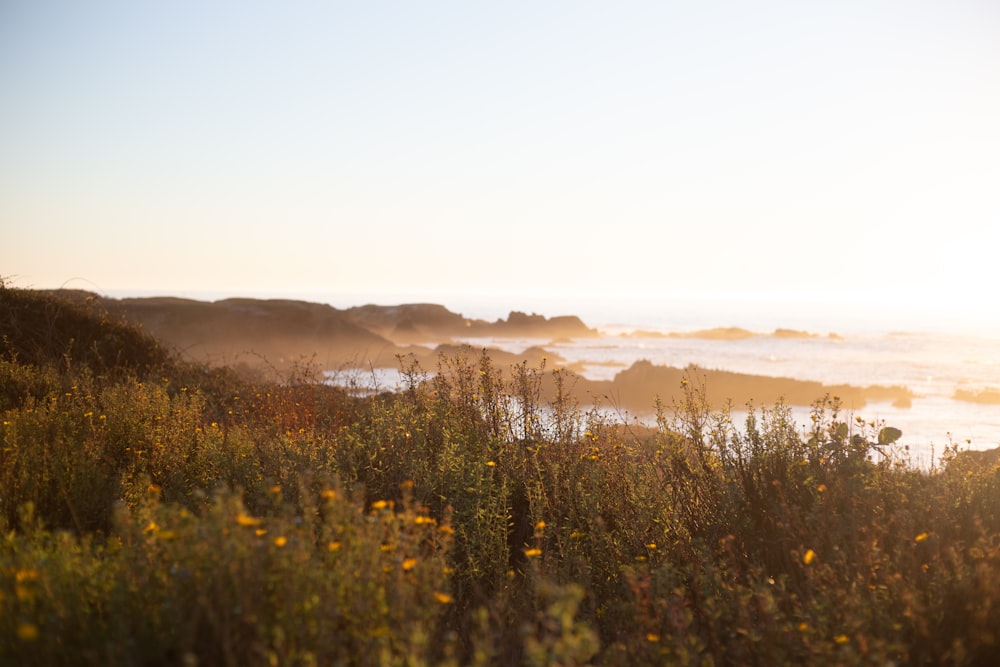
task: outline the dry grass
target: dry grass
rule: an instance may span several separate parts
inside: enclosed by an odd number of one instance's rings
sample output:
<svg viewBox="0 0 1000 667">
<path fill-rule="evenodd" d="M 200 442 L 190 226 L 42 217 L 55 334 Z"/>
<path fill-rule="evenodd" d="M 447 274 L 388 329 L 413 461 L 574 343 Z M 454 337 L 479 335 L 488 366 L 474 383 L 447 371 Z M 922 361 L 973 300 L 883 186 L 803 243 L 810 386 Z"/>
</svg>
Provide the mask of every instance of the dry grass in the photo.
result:
<svg viewBox="0 0 1000 667">
<path fill-rule="evenodd" d="M 541 367 L 496 368 L 490 359 L 442 359 L 434 374 L 403 363 L 407 384 L 397 392 L 358 398 L 297 376 L 297 382 L 256 383 L 178 363 L 139 333 L 47 297 L 0 287 L 4 318 L 0 387 L 0 664 L 344 664 L 371 665 L 712 664 L 994 664 L 1000 635 L 1000 467 L 991 459 L 957 456 L 931 472 L 913 469 L 882 425 L 843 421 L 833 399 L 817 401 L 811 432 L 799 433 L 783 406 L 754 410 L 744 425 L 708 408 L 699 377 L 684 378 L 684 400 L 662 408 L 658 429 L 642 432 L 541 388 L 544 382 L 572 382 Z"/>
</svg>

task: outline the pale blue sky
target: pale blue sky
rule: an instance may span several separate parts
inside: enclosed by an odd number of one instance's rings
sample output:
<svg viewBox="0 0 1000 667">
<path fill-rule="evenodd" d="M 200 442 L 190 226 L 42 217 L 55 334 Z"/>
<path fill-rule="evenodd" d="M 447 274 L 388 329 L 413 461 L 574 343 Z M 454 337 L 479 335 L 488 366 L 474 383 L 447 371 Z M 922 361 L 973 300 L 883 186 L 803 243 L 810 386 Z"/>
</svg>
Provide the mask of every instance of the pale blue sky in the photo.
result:
<svg viewBox="0 0 1000 667">
<path fill-rule="evenodd" d="M 213 292 L 223 294 L 380 294 L 445 301 L 447 295 L 542 293 L 611 298 L 700 293 L 797 298 L 815 294 L 998 318 L 996 257 L 1000 234 L 1000 5 L 988 0 L 823 2 L 62 2 L 7 0 L 0 9 L 0 274 L 30 287 L 71 285 L 105 291 Z"/>
</svg>

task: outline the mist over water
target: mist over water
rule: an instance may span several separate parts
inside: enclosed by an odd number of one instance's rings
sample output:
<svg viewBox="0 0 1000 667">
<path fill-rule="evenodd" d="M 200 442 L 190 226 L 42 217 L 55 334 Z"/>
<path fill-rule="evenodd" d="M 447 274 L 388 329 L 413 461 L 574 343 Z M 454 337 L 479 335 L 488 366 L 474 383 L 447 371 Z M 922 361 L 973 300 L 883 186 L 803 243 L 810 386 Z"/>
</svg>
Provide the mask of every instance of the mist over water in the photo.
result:
<svg viewBox="0 0 1000 667">
<path fill-rule="evenodd" d="M 982 312 L 947 316 L 937 309 L 923 309 L 920 304 L 894 304 L 875 298 L 851 301 L 814 297 L 799 299 L 687 294 L 652 296 L 639 294 L 551 295 L 541 293 L 514 295 L 486 294 L 347 293 L 332 295 L 320 292 L 224 294 L 188 292 L 175 295 L 211 301 L 232 296 L 302 299 L 344 308 L 367 304 L 438 303 L 466 317 L 490 321 L 506 318 L 512 310 L 549 316 L 575 315 L 604 335 L 598 338 L 557 341 L 545 339 L 484 339 L 468 341 L 517 353 L 532 345 L 542 345 L 572 363 L 583 362 L 584 375 L 594 380 L 609 379 L 638 360 L 681 368 L 693 363 L 705 368 L 834 384 L 906 386 L 916 395 L 909 409 L 882 403 L 870 403 L 863 407 L 845 405 L 845 418 L 882 421 L 903 431 L 902 444 L 909 445 L 915 464 L 928 465 L 952 441 L 964 448 L 985 449 L 1000 445 L 1000 406 L 956 400 L 955 390 L 1000 389 L 1000 313 L 984 308 Z M 641 331 L 657 334 L 688 333 L 721 327 L 737 327 L 762 335 L 736 340 L 714 340 L 696 337 L 642 336 Z M 770 336 L 778 328 L 817 334 L 806 339 Z M 803 429 L 809 425 L 809 408 L 796 408 L 792 412 Z M 380 383 L 392 386 L 391 372 Z M 738 405 L 733 416 L 742 420 Z"/>
<path fill-rule="evenodd" d="M 569 297 L 537 295 L 510 297 L 462 295 L 438 301 L 468 317 L 490 320 L 506 317 L 512 309 L 551 316 L 575 315 L 604 334 L 601 338 L 556 342 L 540 339 L 468 341 L 517 352 L 531 345 L 544 345 L 571 362 L 584 362 L 584 375 L 592 379 L 609 379 L 639 360 L 680 368 L 692 363 L 706 368 L 835 384 L 907 386 L 916 395 L 909 409 L 885 403 L 870 403 L 863 407 L 845 405 L 845 418 L 862 417 L 902 429 L 901 443 L 909 446 L 915 464 L 928 465 L 953 441 L 963 448 L 986 449 L 1000 445 L 1000 406 L 955 400 L 956 389 L 977 390 L 1000 387 L 1000 330 L 989 311 L 976 316 L 945 318 L 941 313 L 891 307 L 875 301 L 849 303 L 823 299 L 805 300 L 684 296 L 656 299 L 627 295 L 615 297 Z M 763 335 L 737 340 L 715 340 L 693 337 L 641 336 L 636 332 L 687 333 L 722 327 L 738 327 Z M 818 335 L 804 339 L 769 336 L 777 329 L 791 329 Z M 796 407 L 792 412 L 803 429 L 809 425 L 809 409 Z M 734 406 L 734 417 L 742 420 L 741 406 Z"/>
</svg>

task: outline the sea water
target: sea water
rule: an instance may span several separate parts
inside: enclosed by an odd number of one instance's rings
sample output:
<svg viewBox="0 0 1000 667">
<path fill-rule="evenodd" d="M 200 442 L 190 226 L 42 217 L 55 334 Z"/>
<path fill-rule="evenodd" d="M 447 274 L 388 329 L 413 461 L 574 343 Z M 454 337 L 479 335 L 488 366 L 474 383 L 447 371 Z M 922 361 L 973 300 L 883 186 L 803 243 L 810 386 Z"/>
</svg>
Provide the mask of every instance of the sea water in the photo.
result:
<svg viewBox="0 0 1000 667">
<path fill-rule="evenodd" d="M 692 363 L 705 368 L 854 386 L 903 385 L 916 394 L 909 409 L 881 403 L 845 407 L 850 415 L 899 428 L 916 464 L 930 465 L 950 443 L 974 450 L 1000 446 L 1000 406 L 955 399 L 956 390 L 1000 389 L 1000 309 L 987 304 L 973 311 L 945 313 L 876 296 L 846 299 L 810 295 L 782 296 L 731 294 L 578 294 L 571 296 L 537 293 L 511 295 L 499 293 L 430 294 L 424 293 L 333 294 L 313 292 L 300 294 L 247 294 L 259 298 L 297 298 L 345 308 L 367 304 L 438 303 L 469 318 L 491 321 L 504 318 L 513 310 L 548 316 L 575 315 L 602 334 L 598 337 L 555 341 L 547 339 L 480 339 L 467 342 L 517 352 L 538 344 L 581 366 L 586 377 L 597 380 L 609 379 L 638 360 L 682 368 Z M 699 337 L 670 337 L 662 334 L 686 334 L 721 327 L 739 327 L 761 335 L 737 340 L 716 340 Z M 373 369 L 370 377 L 356 377 L 356 382 L 391 390 L 401 379 L 392 369 Z M 793 338 L 770 336 L 778 327 L 817 334 L 811 337 Z M 793 408 L 793 415 L 805 430 L 809 422 L 809 408 Z M 186 294 L 197 299 L 222 298 L 232 295 Z M 631 415 L 646 420 L 650 415 Z M 644 331 L 657 335 L 634 335 Z"/>
<path fill-rule="evenodd" d="M 908 446 L 914 463 L 925 466 L 933 463 L 950 443 L 969 449 L 985 449 L 1000 446 L 1000 406 L 956 399 L 956 390 L 1000 389 L 1000 330 L 991 318 L 974 323 L 937 319 L 931 314 L 898 311 L 872 303 L 862 306 L 809 301 L 677 298 L 654 301 L 631 298 L 566 298 L 525 295 L 506 298 L 470 295 L 435 300 L 468 317 L 490 321 L 506 317 L 512 309 L 549 316 L 576 315 L 600 333 L 600 337 L 559 340 L 514 338 L 466 339 L 472 345 L 498 348 L 517 353 L 534 344 L 546 347 L 580 369 L 585 378 L 608 380 L 637 361 L 646 360 L 659 365 L 682 367 L 692 364 L 705 368 L 834 384 L 907 386 L 915 395 L 909 408 L 874 401 L 862 406 L 844 406 L 846 419 L 857 417 L 899 428 L 904 433 L 899 444 Z M 720 327 L 739 327 L 759 335 L 733 340 L 720 340 L 689 334 Z M 809 407 L 794 407 L 793 416 L 804 430 L 809 424 Z M 776 328 L 791 329 L 812 335 L 799 337 L 774 336 Z M 368 300 L 389 305 L 393 299 Z M 434 299 L 400 299 L 397 303 Z M 629 417 L 650 420 L 649 414 Z M 734 418 L 743 417 L 737 408 Z"/>
</svg>

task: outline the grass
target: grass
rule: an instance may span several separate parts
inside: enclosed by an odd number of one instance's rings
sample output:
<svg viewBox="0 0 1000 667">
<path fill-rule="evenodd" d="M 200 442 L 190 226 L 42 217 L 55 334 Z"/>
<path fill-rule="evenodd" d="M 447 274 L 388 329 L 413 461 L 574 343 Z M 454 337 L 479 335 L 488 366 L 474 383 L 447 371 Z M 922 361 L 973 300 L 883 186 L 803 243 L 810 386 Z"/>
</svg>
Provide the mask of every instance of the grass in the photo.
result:
<svg viewBox="0 0 1000 667">
<path fill-rule="evenodd" d="M 33 292 L 0 286 L 0 664 L 165 665 L 496 665 L 835 664 L 992 665 L 1000 651 L 1000 468 L 994 460 L 947 452 L 940 467 L 917 470 L 893 443 L 893 429 L 844 416 L 834 398 L 818 397 L 809 432 L 800 432 L 783 405 L 752 409 L 744 424 L 707 408 L 704 384 L 693 374 L 685 380 L 685 401 L 661 408 L 656 429 L 617 422 L 596 406 L 582 407 L 542 385 L 566 386 L 573 377 L 541 367 L 496 368 L 489 358 L 442 358 L 433 373 L 401 359 L 405 382 L 399 391 L 360 398 L 297 374 L 285 382 L 265 382 L 181 362 L 145 335 L 90 309 Z"/>
</svg>

